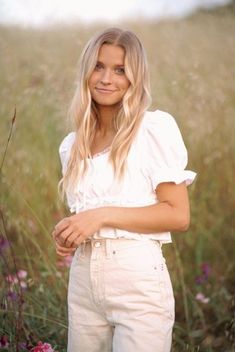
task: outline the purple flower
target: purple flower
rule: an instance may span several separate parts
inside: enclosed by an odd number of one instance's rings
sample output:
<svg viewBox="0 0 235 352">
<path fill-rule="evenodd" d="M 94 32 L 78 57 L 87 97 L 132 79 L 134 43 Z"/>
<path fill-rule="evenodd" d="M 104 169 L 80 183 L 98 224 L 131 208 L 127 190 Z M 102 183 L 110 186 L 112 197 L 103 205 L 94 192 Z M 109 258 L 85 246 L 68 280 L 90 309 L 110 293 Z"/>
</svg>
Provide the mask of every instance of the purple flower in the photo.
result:
<svg viewBox="0 0 235 352">
<path fill-rule="evenodd" d="M 7 348 L 9 345 L 8 337 L 6 335 L 2 335 L 0 338 L 0 349 L 5 348 Z"/>
<path fill-rule="evenodd" d="M 20 350 L 26 350 L 27 351 L 28 350 L 27 345 L 27 343 L 25 342 L 20 342 L 18 345 Z"/>
<path fill-rule="evenodd" d="M 205 278 L 208 279 L 210 275 L 211 271 L 211 267 L 210 267 L 209 263 L 202 263 L 201 266 L 201 270 Z"/>
<path fill-rule="evenodd" d="M 13 302 L 17 301 L 19 297 L 18 293 L 15 292 L 10 290 L 9 292 L 8 290 L 7 297 L 8 299 Z"/>
<path fill-rule="evenodd" d="M 195 280 L 196 284 L 201 285 L 208 281 L 209 277 L 211 273 L 211 268 L 209 264 L 207 263 L 202 263 L 200 269 L 201 267 L 201 275 L 197 276 Z"/>
<path fill-rule="evenodd" d="M 4 237 L 1 235 L 0 238 L 0 253 L 7 249 L 10 245 L 9 241 Z"/>
<path fill-rule="evenodd" d="M 196 284 L 199 285 L 203 285 L 201 284 L 205 283 L 206 279 L 205 279 L 204 275 L 200 275 L 202 276 L 197 276 L 195 279 Z"/>
</svg>

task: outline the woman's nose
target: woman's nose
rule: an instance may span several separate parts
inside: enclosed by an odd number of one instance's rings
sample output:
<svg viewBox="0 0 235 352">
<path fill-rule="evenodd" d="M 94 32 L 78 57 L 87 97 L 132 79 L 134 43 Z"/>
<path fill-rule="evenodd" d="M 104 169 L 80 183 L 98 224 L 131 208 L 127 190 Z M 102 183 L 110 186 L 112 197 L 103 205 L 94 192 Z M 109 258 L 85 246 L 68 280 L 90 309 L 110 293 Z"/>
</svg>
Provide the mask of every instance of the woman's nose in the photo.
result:
<svg viewBox="0 0 235 352">
<path fill-rule="evenodd" d="M 111 82 L 111 71 L 108 69 L 104 69 L 102 73 L 101 80 L 102 83 L 105 84 L 110 84 Z"/>
</svg>

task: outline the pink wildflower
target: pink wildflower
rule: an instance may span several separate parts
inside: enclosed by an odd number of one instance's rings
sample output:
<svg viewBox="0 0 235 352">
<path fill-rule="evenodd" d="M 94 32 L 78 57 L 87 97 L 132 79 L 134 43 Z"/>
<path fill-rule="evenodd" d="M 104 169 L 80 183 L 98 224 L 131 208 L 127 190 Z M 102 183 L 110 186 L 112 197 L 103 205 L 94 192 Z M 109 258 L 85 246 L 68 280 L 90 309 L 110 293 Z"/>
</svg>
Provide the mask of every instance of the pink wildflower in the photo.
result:
<svg viewBox="0 0 235 352">
<path fill-rule="evenodd" d="M 25 279 L 27 276 L 27 271 L 23 270 L 19 270 L 17 273 L 18 277 L 21 279 Z"/>
<path fill-rule="evenodd" d="M 64 257 L 57 261 L 57 266 L 60 267 L 65 267 L 69 268 L 71 265 L 73 257 L 72 255 L 67 255 L 69 256 Z"/>
<path fill-rule="evenodd" d="M 20 284 L 21 288 L 26 289 L 27 287 L 27 283 L 24 281 L 20 281 Z"/>
<path fill-rule="evenodd" d="M 42 343 L 40 340 L 37 345 L 37 346 L 34 347 L 29 351 L 34 352 L 55 352 L 51 345 L 48 343 Z"/>
<path fill-rule="evenodd" d="M 18 278 L 14 275 L 9 274 L 9 275 L 6 276 L 6 281 L 12 284 L 14 284 L 18 283 Z"/>
<path fill-rule="evenodd" d="M 9 284 L 10 282 L 10 287 L 14 286 L 14 284 L 18 284 L 24 289 L 28 288 L 27 287 L 27 284 L 25 280 L 27 276 L 27 271 L 23 270 L 19 270 L 17 273 L 17 275 L 14 275 L 10 274 L 6 276 L 6 280 Z"/>
<path fill-rule="evenodd" d="M 203 293 L 197 293 L 196 298 L 195 296 L 196 300 L 197 300 L 201 302 L 202 303 L 207 304 L 210 300 L 210 298 L 205 296 Z"/>
</svg>

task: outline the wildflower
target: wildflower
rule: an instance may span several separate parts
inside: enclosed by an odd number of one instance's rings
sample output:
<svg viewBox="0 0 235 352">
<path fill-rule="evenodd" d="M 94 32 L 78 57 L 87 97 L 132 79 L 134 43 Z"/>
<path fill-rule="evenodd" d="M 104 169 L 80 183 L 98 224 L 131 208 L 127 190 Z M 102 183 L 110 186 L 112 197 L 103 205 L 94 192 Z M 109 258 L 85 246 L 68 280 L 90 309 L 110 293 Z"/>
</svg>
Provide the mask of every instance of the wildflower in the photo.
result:
<svg viewBox="0 0 235 352">
<path fill-rule="evenodd" d="M 26 342 L 19 342 L 18 345 L 20 351 L 32 351 L 30 350 L 34 347 L 33 346 L 30 341 L 27 340 Z"/>
<path fill-rule="evenodd" d="M 67 255 L 69 256 L 64 257 L 57 261 L 57 266 L 61 267 L 65 267 L 69 268 L 71 265 L 73 257 L 72 255 Z"/>
<path fill-rule="evenodd" d="M 202 275 L 198 276 L 195 278 L 195 283 L 198 285 L 203 285 L 201 284 L 205 283 L 205 281 L 206 281 L 204 276 Z"/>
<path fill-rule="evenodd" d="M 9 241 L 4 237 L 2 236 L 0 236 L 0 253 L 7 249 L 10 245 Z"/>
<path fill-rule="evenodd" d="M 197 293 L 196 297 L 195 295 L 196 300 L 200 301 L 202 303 L 207 304 L 210 300 L 210 298 L 205 296 L 204 294 L 200 292 L 201 293 Z"/>
<path fill-rule="evenodd" d="M 27 284 L 25 280 L 27 276 L 27 271 L 23 270 L 19 270 L 17 273 L 17 275 L 14 275 L 10 274 L 6 276 L 6 280 L 10 285 L 10 287 L 14 286 L 14 284 L 18 284 L 24 289 L 28 288 L 27 287 Z"/>
<path fill-rule="evenodd" d="M 40 340 L 37 345 L 37 346 L 34 347 L 29 351 L 34 352 L 55 352 L 51 345 L 48 343 L 42 343 Z"/>
<path fill-rule="evenodd" d="M 27 351 L 28 350 L 27 345 L 28 344 L 24 342 L 20 342 L 18 345 L 20 350 L 26 350 Z"/>
<path fill-rule="evenodd" d="M 0 349 L 4 348 L 4 349 L 8 347 L 9 345 L 8 337 L 6 335 L 2 335 L 0 338 Z"/>
<path fill-rule="evenodd" d="M 197 276 L 195 280 L 196 284 L 201 285 L 208 281 L 209 277 L 211 273 L 211 268 L 209 264 L 207 263 L 202 263 L 201 266 L 201 272 L 202 274 L 198 276 Z"/>
<path fill-rule="evenodd" d="M 21 288 L 26 289 L 27 287 L 27 283 L 24 281 L 20 281 L 20 284 Z"/>
<path fill-rule="evenodd" d="M 19 270 L 17 273 L 18 277 L 21 279 L 25 279 L 27 276 L 27 271 L 23 270 Z"/>
<path fill-rule="evenodd" d="M 15 292 L 11 290 L 9 290 L 7 294 L 7 298 L 11 301 L 13 302 L 18 300 L 19 297 L 18 293 Z"/>
<path fill-rule="evenodd" d="M 17 284 L 18 283 L 18 279 L 17 276 L 10 274 L 6 276 L 6 281 L 10 283 L 11 284 Z"/>
<path fill-rule="evenodd" d="M 211 268 L 209 264 L 207 263 L 202 263 L 201 266 L 201 270 L 206 280 L 209 278 L 211 272 Z"/>
</svg>

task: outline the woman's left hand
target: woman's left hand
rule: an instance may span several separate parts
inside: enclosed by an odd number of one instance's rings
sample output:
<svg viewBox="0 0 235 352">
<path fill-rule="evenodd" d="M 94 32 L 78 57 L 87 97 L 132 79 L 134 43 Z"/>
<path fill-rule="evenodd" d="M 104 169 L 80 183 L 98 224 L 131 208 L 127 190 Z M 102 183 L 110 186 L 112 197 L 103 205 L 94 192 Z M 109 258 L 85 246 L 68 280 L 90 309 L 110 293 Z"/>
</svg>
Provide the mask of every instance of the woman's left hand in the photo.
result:
<svg viewBox="0 0 235 352">
<path fill-rule="evenodd" d="M 103 224 L 102 217 L 103 212 L 102 208 L 93 209 L 87 210 L 63 219 L 56 225 L 54 230 L 52 234 L 55 240 L 59 245 L 67 248 L 76 247 L 78 246 L 85 240 L 89 237 L 94 235 L 98 231 L 99 231 Z"/>
</svg>

